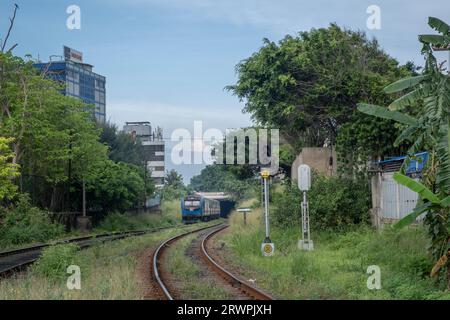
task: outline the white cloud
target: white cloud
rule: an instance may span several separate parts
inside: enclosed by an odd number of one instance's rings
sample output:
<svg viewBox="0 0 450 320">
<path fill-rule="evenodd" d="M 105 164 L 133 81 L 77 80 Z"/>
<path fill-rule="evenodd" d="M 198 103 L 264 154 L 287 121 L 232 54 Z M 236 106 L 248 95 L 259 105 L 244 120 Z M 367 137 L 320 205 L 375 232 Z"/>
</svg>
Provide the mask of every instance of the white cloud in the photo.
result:
<svg viewBox="0 0 450 320">
<path fill-rule="evenodd" d="M 191 0 L 127 0 L 127 5 L 153 7 L 158 6 L 177 10 L 180 12 L 197 14 L 205 18 L 217 21 L 228 23 L 239 26 L 247 26 L 262 27 L 279 34 L 290 33 L 300 30 L 307 26 L 311 27 L 315 23 L 317 27 L 317 19 L 313 19 L 311 14 L 319 12 L 323 14 L 338 14 L 345 11 L 342 5 L 329 1 L 325 3 L 321 0 L 312 2 L 310 1 L 288 0 L 280 0 L 276 1 L 270 0 Z M 323 19 L 325 25 L 334 20 Z"/>
</svg>

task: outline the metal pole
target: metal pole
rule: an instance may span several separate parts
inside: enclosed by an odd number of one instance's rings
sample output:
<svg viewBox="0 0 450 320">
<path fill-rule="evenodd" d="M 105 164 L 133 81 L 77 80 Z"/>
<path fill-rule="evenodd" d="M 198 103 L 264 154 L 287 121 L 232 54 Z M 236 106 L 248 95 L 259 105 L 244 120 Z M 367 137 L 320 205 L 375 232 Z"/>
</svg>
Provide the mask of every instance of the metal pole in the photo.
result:
<svg viewBox="0 0 450 320">
<path fill-rule="evenodd" d="M 309 214 L 309 204 L 306 197 L 306 191 L 304 192 L 305 210 L 305 214 L 306 226 L 307 234 L 308 246 L 309 246 L 311 242 L 310 231 Z"/>
<path fill-rule="evenodd" d="M 306 200 L 306 193 L 304 190 L 303 194 L 302 211 L 302 240 L 305 241 L 306 239 L 306 206 L 305 208 Z"/>
<path fill-rule="evenodd" d="M 264 195 L 265 199 L 264 203 L 265 209 L 265 215 L 266 237 L 266 241 L 269 241 L 270 243 L 270 236 L 269 238 L 270 233 L 269 220 L 269 196 L 268 183 L 266 178 L 264 178 Z"/>
</svg>

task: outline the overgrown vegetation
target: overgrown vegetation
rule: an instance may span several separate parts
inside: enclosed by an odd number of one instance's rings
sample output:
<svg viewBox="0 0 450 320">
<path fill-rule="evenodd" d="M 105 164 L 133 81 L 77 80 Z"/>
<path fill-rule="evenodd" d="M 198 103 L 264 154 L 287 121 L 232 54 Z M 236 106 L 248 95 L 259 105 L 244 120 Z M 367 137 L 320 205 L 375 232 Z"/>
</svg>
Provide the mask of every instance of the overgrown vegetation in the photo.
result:
<svg viewBox="0 0 450 320">
<path fill-rule="evenodd" d="M 85 104 L 80 100 L 62 94 L 65 82 L 54 81 L 51 72 L 45 68 L 41 74 L 35 67 L 32 57 L 28 56 L 24 59 L 13 54 L 15 45 L 8 51 L 0 50 L 0 207 L 0 245 L 14 245 L 37 241 L 45 241 L 60 234 L 60 227 L 51 223 L 46 213 L 82 212 L 82 193 L 86 190 L 87 212 L 104 214 L 115 211 L 125 212 L 129 210 L 143 207 L 146 197 L 153 194 L 154 186 L 149 174 L 145 174 L 144 163 L 145 155 L 138 141 L 127 135 L 118 131 L 114 125 L 96 123 L 93 116 L 94 106 Z M 2 49 L 6 48 L 10 32 L 2 41 Z M 13 27 L 18 7 L 10 21 L 10 31 Z"/>
<path fill-rule="evenodd" d="M 370 193 L 367 182 L 363 181 L 357 181 L 350 178 L 337 176 L 329 177 L 319 174 L 313 176 L 313 180 L 312 188 L 308 193 L 308 200 L 311 204 L 310 209 L 311 227 L 315 230 L 333 230 L 335 231 L 344 230 L 356 225 L 364 225 L 369 223 Z M 281 227 L 290 227 L 294 225 L 300 225 L 301 217 L 301 204 L 303 197 L 296 184 L 292 184 L 290 180 L 287 180 L 281 191 L 272 196 L 275 209 L 273 214 L 274 222 Z"/>
<path fill-rule="evenodd" d="M 423 74 L 402 79 L 391 84 L 384 89 L 385 93 L 392 94 L 397 94 L 396 100 L 390 104 L 388 109 L 377 105 L 363 103 L 359 104 L 359 111 L 385 119 L 392 119 L 399 123 L 403 129 L 395 141 L 396 145 L 408 140 L 412 145 L 408 152 L 409 158 L 413 157 L 416 152 L 427 150 L 430 155 L 421 178 L 423 184 L 407 176 L 405 166 L 394 177 L 398 183 L 406 186 L 419 195 L 420 199 L 419 203 L 415 210 L 398 224 L 399 227 L 412 223 L 422 213 L 427 212 L 425 221 L 431 242 L 431 252 L 437 261 L 431 273 L 432 276 L 438 276 L 439 270 L 446 270 L 447 283 L 450 290 L 450 218 L 450 82 L 450 76 L 442 71 L 442 65 L 438 64 L 433 52 L 437 48 L 447 48 L 450 44 L 450 26 L 437 18 L 429 17 L 429 26 L 440 33 L 436 35 L 420 35 L 419 39 L 423 46 L 422 52 L 426 60 L 425 68 Z M 409 164 L 409 159 L 404 164 Z"/>
<path fill-rule="evenodd" d="M 341 163 L 350 171 L 359 171 L 366 166 L 368 159 L 398 154 L 400 150 L 392 146 L 398 131 L 393 121 L 387 120 L 380 122 L 366 115 L 357 112 L 357 103 L 363 99 L 382 104 L 388 102 L 388 96 L 381 91 L 383 87 L 400 77 L 412 74 L 415 68 L 411 63 L 400 67 L 398 62 L 383 51 L 375 39 L 369 40 L 364 33 L 341 28 L 334 23 L 327 28 L 314 29 L 285 37 L 278 43 L 265 39 L 261 49 L 237 65 L 238 82 L 227 88 L 245 103 L 245 109 L 258 124 L 279 129 L 281 134 L 297 153 L 303 147 L 322 147 L 325 143 L 338 145 Z"/>
<path fill-rule="evenodd" d="M 10 199 L 14 197 L 17 191 L 18 187 L 13 183 L 13 179 L 19 175 L 18 168 L 19 170 L 18 164 L 14 164 L 9 160 L 14 159 L 15 155 L 12 151 L 9 146 L 13 139 L 7 139 L 3 137 L 0 137 L 0 202 L 4 199 Z"/>
<path fill-rule="evenodd" d="M 312 252 L 301 251 L 296 247 L 300 236 L 299 226 L 272 226 L 271 231 L 271 238 L 276 247 L 274 257 L 263 257 L 260 250 L 261 243 L 264 239 L 264 232 L 261 209 L 254 207 L 247 220 L 247 226 L 243 224 L 241 214 L 232 214 L 230 233 L 223 238 L 229 248 L 226 257 L 229 263 L 240 266 L 246 278 L 255 280 L 257 285 L 281 298 L 288 299 L 450 299 L 450 295 L 443 285 L 439 286 L 428 275 L 428 270 L 432 264 L 425 249 L 427 244 L 425 229 L 419 227 L 405 229 L 400 232 L 387 228 L 381 232 L 376 231 L 367 226 L 356 226 L 341 232 L 318 230 L 312 232 L 315 248 Z M 381 290 L 371 290 L 367 289 L 367 268 L 372 265 L 380 266 L 381 273 Z M 248 202 L 242 206 L 252 206 Z M 272 212 L 276 209 L 272 205 Z"/>
<path fill-rule="evenodd" d="M 16 204 L 6 208 L 0 208 L 0 248 L 38 242 L 45 242 L 55 238 L 64 233 L 64 226 L 52 222 L 47 212 L 44 211 L 32 206 L 30 202 L 29 197 L 22 194 Z"/>
<path fill-rule="evenodd" d="M 49 248 L 39 264 L 41 267 L 31 267 L 30 272 L 17 274 L 14 276 L 0 281 L 0 300 L 40 300 L 44 299 L 57 300 L 137 300 L 141 300 L 149 293 L 145 291 L 144 271 L 141 264 L 143 258 L 147 264 L 149 258 L 143 256 L 144 251 L 154 247 L 163 240 L 172 237 L 181 232 L 198 228 L 196 225 L 179 227 L 184 231 L 175 228 L 137 237 L 129 238 L 113 242 L 99 243 L 92 247 L 78 252 L 74 246 L 59 246 Z M 81 266 L 81 290 L 68 290 L 66 284 L 67 279 L 70 275 L 66 271 L 69 265 Z"/>
<path fill-rule="evenodd" d="M 75 264 L 76 260 L 76 255 L 80 248 L 75 244 L 61 244 L 59 245 L 51 246 L 43 250 L 42 255 L 36 263 L 32 267 L 32 272 L 33 272 L 50 280 L 62 280 L 67 278 L 67 268 L 70 266 Z"/>
<path fill-rule="evenodd" d="M 252 174 L 248 177 L 244 178 L 239 178 L 239 172 L 233 171 L 232 166 L 218 164 L 214 164 L 208 166 L 202 170 L 200 174 L 191 179 L 190 188 L 197 191 L 208 192 L 225 192 L 229 194 L 237 200 L 244 199 L 250 195 L 251 195 L 258 186 L 258 180 L 254 178 L 254 174 Z"/>
</svg>

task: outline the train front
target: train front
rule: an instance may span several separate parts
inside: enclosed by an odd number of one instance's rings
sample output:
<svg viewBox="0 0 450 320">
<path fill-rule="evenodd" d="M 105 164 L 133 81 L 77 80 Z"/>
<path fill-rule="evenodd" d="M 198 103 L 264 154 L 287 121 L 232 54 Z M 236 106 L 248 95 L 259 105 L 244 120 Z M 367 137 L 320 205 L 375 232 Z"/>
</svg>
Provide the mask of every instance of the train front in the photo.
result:
<svg viewBox="0 0 450 320">
<path fill-rule="evenodd" d="M 187 224 L 196 222 L 201 221 L 203 213 L 202 210 L 201 201 L 201 197 L 197 196 L 188 196 L 181 199 L 182 221 L 182 222 Z"/>
</svg>

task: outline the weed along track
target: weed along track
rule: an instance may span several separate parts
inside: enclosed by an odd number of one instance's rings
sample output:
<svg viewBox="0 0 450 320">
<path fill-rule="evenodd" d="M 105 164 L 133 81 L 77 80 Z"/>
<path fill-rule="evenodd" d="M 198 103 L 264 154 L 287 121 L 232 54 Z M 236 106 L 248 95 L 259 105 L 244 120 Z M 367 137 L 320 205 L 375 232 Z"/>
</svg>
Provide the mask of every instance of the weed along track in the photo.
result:
<svg viewBox="0 0 450 320">
<path fill-rule="evenodd" d="M 9 251 L 0 252 L 0 279 L 7 277 L 17 272 L 21 271 L 38 260 L 42 253 L 42 250 L 51 246 L 53 244 L 41 244 L 33 246 Z M 158 228 L 140 231 L 116 232 L 97 235 L 80 237 L 56 242 L 55 244 L 66 244 L 73 243 L 78 245 L 82 249 L 88 248 L 100 242 L 105 242 L 118 240 L 130 237 L 139 236 L 160 231 L 167 229 L 173 228 L 175 227 L 169 227 L 165 228 Z"/>
<path fill-rule="evenodd" d="M 245 281 L 234 275 L 214 260 L 209 252 L 213 246 L 207 244 L 217 233 L 229 227 L 223 223 L 215 225 L 187 232 L 169 239 L 160 244 L 154 253 L 152 259 L 152 272 L 154 282 L 157 283 L 158 290 L 157 297 L 161 299 L 175 300 L 182 299 L 196 299 L 200 298 L 207 299 L 253 300 L 273 300 L 274 298 L 249 284 Z M 170 269 L 174 270 L 173 266 L 180 263 L 179 259 L 174 258 L 174 251 L 180 249 L 180 246 L 186 245 L 186 240 L 188 243 L 180 258 L 188 265 L 183 269 L 195 269 L 197 272 L 192 272 L 184 278 L 175 271 L 171 272 Z M 196 293 L 188 290 L 189 284 L 195 283 Z"/>
</svg>

